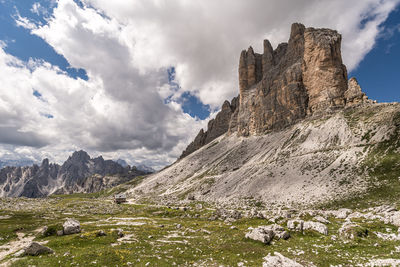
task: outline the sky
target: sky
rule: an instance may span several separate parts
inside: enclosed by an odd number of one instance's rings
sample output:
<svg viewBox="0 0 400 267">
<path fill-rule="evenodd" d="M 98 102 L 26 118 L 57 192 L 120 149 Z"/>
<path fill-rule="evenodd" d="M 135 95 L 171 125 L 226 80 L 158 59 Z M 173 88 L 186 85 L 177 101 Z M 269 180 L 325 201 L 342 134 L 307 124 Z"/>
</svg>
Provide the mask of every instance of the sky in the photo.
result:
<svg viewBox="0 0 400 267">
<path fill-rule="evenodd" d="M 399 84 L 396 79 L 399 74 L 400 42 L 400 0 L 297 0 L 200 0 L 40 0 L 0 0 L 0 160 L 28 159 L 38 162 L 47 157 L 53 162 L 62 163 L 73 151 L 83 149 L 93 156 L 103 155 L 107 159 L 125 159 L 130 165 L 144 164 L 158 169 L 175 161 L 201 128 L 205 128 L 209 119 L 214 117 L 225 99 L 229 100 L 238 94 L 238 78 L 237 70 L 240 51 L 250 46 L 261 52 L 264 39 L 269 39 L 274 47 L 287 40 L 292 22 L 300 22 L 309 27 L 331 28 L 339 31 L 343 37 L 342 46 L 343 60 L 349 71 L 349 77 L 355 76 L 369 97 L 380 102 L 400 101 Z"/>
</svg>

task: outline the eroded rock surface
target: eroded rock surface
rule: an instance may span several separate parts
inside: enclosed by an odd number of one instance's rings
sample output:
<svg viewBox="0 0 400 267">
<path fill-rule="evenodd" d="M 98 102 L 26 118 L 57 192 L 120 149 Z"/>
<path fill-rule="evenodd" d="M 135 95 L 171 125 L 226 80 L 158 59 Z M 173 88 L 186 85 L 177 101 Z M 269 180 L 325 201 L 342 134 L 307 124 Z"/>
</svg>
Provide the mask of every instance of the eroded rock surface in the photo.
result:
<svg viewBox="0 0 400 267">
<path fill-rule="evenodd" d="M 201 130 L 195 139 L 182 154 L 181 159 L 210 142 L 220 135 L 227 133 L 243 136 L 263 134 L 269 131 L 282 129 L 308 116 L 319 115 L 349 106 L 366 103 L 372 103 L 361 90 L 360 86 L 355 78 L 347 80 L 347 70 L 342 61 L 341 52 L 341 36 L 336 30 L 308 28 L 301 24 L 295 22 L 291 28 L 290 37 L 288 43 L 282 43 L 274 50 L 268 40 L 264 40 L 264 50 L 262 54 L 255 53 L 252 47 L 241 52 L 238 71 L 239 75 L 239 96 L 230 103 L 226 101 L 217 117 L 209 122 L 207 131 Z"/>
<path fill-rule="evenodd" d="M 64 222 L 63 227 L 63 234 L 66 235 L 80 233 L 81 231 L 81 229 L 79 221 L 69 218 Z"/>
</svg>

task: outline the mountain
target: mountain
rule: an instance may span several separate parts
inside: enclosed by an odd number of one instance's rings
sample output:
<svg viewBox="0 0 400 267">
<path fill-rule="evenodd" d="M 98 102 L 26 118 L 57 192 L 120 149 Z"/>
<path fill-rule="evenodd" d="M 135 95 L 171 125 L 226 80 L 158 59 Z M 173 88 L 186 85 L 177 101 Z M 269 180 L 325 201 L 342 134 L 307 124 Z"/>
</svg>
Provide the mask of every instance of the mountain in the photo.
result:
<svg viewBox="0 0 400 267">
<path fill-rule="evenodd" d="M 138 170 L 147 173 L 154 173 L 155 171 L 154 169 L 150 167 L 145 165 L 146 164 L 138 164 L 137 166 L 133 166 L 132 168 L 136 168 Z M 122 159 L 119 159 L 115 161 L 122 166 L 125 167 L 129 166 L 126 161 Z"/>
<path fill-rule="evenodd" d="M 143 164 L 140 164 L 136 166 L 137 169 L 144 172 L 148 173 L 152 173 L 157 172 L 151 167 L 147 166 Z"/>
<path fill-rule="evenodd" d="M 129 166 L 126 161 L 122 159 L 118 159 L 117 161 L 116 159 L 116 163 L 120 164 L 122 167 L 126 167 Z"/>
<path fill-rule="evenodd" d="M 280 44 L 274 51 L 269 41 L 265 39 L 263 55 L 255 53 L 251 47 L 241 53 L 239 65 L 239 95 L 230 102 L 225 101 L 217 117 L 209 122 L 207 131 L 201 130 L 194 140 L 185 150 L 178 161 L 161 171 L 144 179 L 138 186 L 129 190 L 135 197 L 141 195 L 162 198 L 184 198 L 191 196 L 199 200 L 232 203 L 243 200 L 251 200 L 286 205 L 306 205 L 318 202 L 329 202 L 358 197 L 363 194 L 370 197 L 379 193 L 400 191 L 397 185 L 400 172 L 400 103 L 377 104 L 366 96 L 355 78 L 348 80 L 346 68 L 341 59 L 341 35 L 334 30 L 307 28 L 295 22 L 292 26 L 288 43 Z"/>
<path fill-rule="evenodd" d="M 21 167 L 6 167 L 0 170 L 0 197 L 27 197 L 34 198 L 47 196 L 53 194 L 67 194 L 80 192 L 87 193 L 96 192 L 128 181 L 136 176 L 145 174 L 146 173 L 129 167 L 124 167 L 117 163 L 111 160 L 104 160 L 101 156 L 96 158 L 91 159 L 86 152 L 81 150 L 74 153 L 61 165 L 50 163 L 48 159 L 44 159 L 40 166 L 36 165 Z"/>
<path fill-rule="evenodd" d="M 21 166 L 30 166 L 34 164 L 35 162 L 32 160 L 28 159 L 10 160 L 6 159 L 2 159 L 1 161 L 0 159 L 0 169 L 5 167 L 8 166 L 14 166 L 18 167 Z"/>
</svg>

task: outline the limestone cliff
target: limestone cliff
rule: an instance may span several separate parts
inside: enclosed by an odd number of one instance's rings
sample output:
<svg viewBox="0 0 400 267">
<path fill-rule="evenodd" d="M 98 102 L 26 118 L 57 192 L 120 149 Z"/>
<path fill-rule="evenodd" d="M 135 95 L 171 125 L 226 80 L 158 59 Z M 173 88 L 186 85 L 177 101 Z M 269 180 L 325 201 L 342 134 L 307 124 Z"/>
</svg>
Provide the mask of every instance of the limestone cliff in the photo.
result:
<svg viewBox="0 0 400 267">
<path fill-rule="evenodd" d="M 292 25 L 288 43 L 282 43 L 274 50 L 268 40 L 264 40 L 264 49 L 263 54 L 255 53 L 252 47 L 245 51 L 241 52 L 239 63 L 239 96 L 230 103 L 226 101 L 217 117 L 209 122 L 207 131 L 201 130 L 195 139 L 182 154 L 181 159 L 221 135 L 226 133 L 241 136 L 258 135 L 274 130 L 280 130 L 308 116 L 319 116 L 352 105 L 372 102 L 365 95 L 354 78 L 348 82 L 346 66 L 342 63 L 341 50 L 341 36 L 337 31 L 326 29 L 305 28 L 302 24 L 296 23 Z"/>
</svg>

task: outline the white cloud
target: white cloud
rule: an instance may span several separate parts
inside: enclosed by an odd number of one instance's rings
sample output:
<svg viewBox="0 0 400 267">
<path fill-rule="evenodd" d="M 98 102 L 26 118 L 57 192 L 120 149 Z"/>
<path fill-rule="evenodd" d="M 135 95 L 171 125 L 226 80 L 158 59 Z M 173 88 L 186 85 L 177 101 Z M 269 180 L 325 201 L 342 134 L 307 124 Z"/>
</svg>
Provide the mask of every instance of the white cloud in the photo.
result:
<svg viewBox="0 0 400 267">
<path fill-rule="evenodd" d="M 0 124 L 24 133 L 34 133 L 37 138 L 43 138 L 51 144 L 42 149 L 25 146 L 19 151 L 30 151 L 32 157 L 39 158 L 45 155 L 52 155 L 60 163 L 72 149 L 86 149 L 94 155 L 101 153 L 112 158 L 123 158 L 140 163 L 147 162 L 156 167 L 169 163 L 182 151 L 193 136 L 207 122 L 198 121 L 183 113 L 181 106 L 177 101 L 183 92 L 189 91 L 214 109 L 220 106 L 225 99 L 229 99 L 238 94 L 237 67 L 240 51 L 251 45 L 261 52 L 263 39 L 269 38 L 274 46 L 288 39 L 291 22 L 301 22 L 308 26 L 334 28 L 343 34 L 343 58 L 349 69 L 354 69 L 373 46 L 380 31 L 380 25 L 400 0 L 338 0 L 334 1 L 326 0 L 248 0 L 191 1 L 183 0 L 85 0 L 83 9 L 72 0 L 60 0 L 44 26 L 17 15 L 16 23 L 44 39 L 75 68 L 84 68 L 90 80 L 72 79 L 60 70 L 46 62 L 32 61 L 26 64 L 6 54 L 0 44 L 0 80 L 4 85 L 0 90 Z M 178 89 L 168 84 L 167 69 L 175 66 Z M 39 91 L 45 101 L 41 101 L 33 96 L 33 90 Z M 5 145 L 0 153 L 13 149 L 13 145 Z M 40 114 L 50 114 L 55 117 L 51 120 Z M 170 96 L 172 101 L 164 105 L 164 99 Z"/>
</svg>

